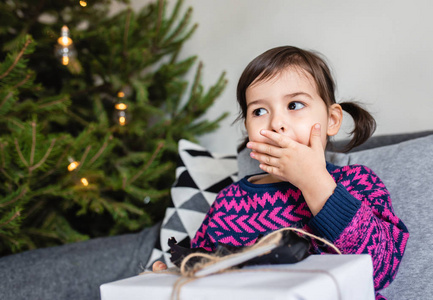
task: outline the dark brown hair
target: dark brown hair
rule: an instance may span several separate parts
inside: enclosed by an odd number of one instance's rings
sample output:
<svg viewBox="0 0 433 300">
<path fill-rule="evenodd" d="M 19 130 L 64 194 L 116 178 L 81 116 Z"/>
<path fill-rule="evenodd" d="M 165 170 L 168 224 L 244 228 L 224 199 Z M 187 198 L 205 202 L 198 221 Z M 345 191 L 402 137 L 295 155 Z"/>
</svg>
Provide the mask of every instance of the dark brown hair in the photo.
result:
<svg viewBox="0 0 433 300">
<path fill-rule="evenodd" d="M 328 107 L 336 103 L 335 96 L 335 84 L 331 72 L 324 59 L 317 53 L 290 46 L 283 46 L 268 50 L 249 63 L 243 72 L 239 80 L 237 88 L 237 98 L 240 108 L 239 116 L 236 120 L 245 119 L 247 110 L 246 99 L 246 89 L 253 83 L 271 78 L 289 67 L 300 68 L 310 74 L 316 83 L 318 93 Z M 350 114 L 354 121 L 354 128 L 350 135 L 354 136 L 342 151 L 346 152 L 363 143 L 373 134 L 376 128 L 376 123 L 372 115 L 355 102 L 344 102 L 339 103 L 344 111 Z M 245 147 L 246 141 L 238 147 L 238 152 Z"/>
</svg>

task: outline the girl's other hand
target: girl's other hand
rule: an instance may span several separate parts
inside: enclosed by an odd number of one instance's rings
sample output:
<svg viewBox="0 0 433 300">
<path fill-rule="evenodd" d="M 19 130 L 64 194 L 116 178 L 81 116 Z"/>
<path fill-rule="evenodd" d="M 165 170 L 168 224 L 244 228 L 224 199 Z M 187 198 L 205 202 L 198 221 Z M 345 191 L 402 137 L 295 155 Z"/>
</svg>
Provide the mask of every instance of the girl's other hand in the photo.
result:
<svg viewBox="0 0 433 300">
<path fill-rule="evenodd" d="M 156 261 L 152 266 L 152 271 L 158 271 L 165 270 L 167 269 L 167 265 L 161 261 Z"/>
</svg>

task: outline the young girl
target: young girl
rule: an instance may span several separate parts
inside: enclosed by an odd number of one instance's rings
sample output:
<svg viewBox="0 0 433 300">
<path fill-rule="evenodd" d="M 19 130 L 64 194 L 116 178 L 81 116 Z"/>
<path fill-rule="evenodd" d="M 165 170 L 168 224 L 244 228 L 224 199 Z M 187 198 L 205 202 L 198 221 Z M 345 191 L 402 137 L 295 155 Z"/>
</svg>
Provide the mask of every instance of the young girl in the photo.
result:
<svg viewBox="0 0 433 300">
<path fill-rule="evenodd" d="M 212 252 L 219 243 L 239 246 L 253 245 L 258 237 L 284 227 L 298 227 L 330 241 L 344 254 L 355 254 L 368 253 L 372 256 L 374 271 L 374 284 L 376 291 L 386 287 L 394 278 L 403 255 L 409 234 L 406 227 L 393 211 L 389 194 L 385 186 L 373 171 L 363 165 L 354 165 L 339 167 L 326 162 L 324 153 L 328 138 L 337 134 L 342 123 L 343 109 L 351 115 L 355 122 L 352 141 L 347 146 L 346 151 L 361 144 L 369 138 L 375 129 L 375 122 L 371 115 L 355 103 L 335 103 L 334 84 L 329 68 L 318 54 L 290 46 L 271 49 L 254 59 L 246 68 L 240 78 L 237 89 L 237 99 L 241 108 L 240 117 L 244 120 L 249 140 L 247 147 L 251 149 L 251 157 L 259 161 L 263 174 L 248 176 L 222 190 L 218 195 L 191 243 L 192 248 L 202 247 Z M 313 254 L 331 251 L 313 243 Z M 156 262 L 153 270 L 166 268 L 164 264 Z M 377 299 L 384 298 L 377 293 Z"/>
</svg>

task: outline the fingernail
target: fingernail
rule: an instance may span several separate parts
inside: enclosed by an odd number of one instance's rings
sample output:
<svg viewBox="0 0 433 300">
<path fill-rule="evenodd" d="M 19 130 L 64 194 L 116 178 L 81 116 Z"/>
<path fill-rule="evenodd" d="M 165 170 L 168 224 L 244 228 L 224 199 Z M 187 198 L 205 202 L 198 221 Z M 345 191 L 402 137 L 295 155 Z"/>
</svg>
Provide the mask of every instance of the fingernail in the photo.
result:
<svg viewBox="0 0 433 300">
<path fill-rule="evenodd" d="M 321 127 L 319 123 L 318 123 L 314 125 L 314 128 L 318 130 L 319 128 L 320 130 L 320 126 Z"/>
<path fill-rule="evenodd" d="M 251 143 L 247 143 L 246 147 L 249 148 L 251 148 L 252 144 L 251 146 Z"/>
<path fill-rule="evenodd" d="M 267 134 L 266 133 L 266 130 L 262 130 L 259 132 L 263 135 Z"/>
</svg>

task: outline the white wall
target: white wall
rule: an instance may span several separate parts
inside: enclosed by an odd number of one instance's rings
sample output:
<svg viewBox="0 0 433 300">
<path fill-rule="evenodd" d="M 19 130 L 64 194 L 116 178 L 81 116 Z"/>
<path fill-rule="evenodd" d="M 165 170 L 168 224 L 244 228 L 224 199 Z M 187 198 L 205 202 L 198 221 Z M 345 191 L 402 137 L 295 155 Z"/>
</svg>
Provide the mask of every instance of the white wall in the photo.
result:
<svg viewBox="0 0 433 300">
<path fill-rule="evenodd" d="M 241 135 L 241 126 L 230 126 L 237 115 L 235 92 L 238 78 L 248 62 L 267 49 L 282 45 L 291 45 L 319 51 L 327 57 L 337 82 L 337 99 L 356 100 L 363 102 L 376 118 L 378 125 L 377 134 L 399 133 L 433 129 L 433 17 L 433 2 L 429 0 L 325 0 L 185 0 L 184 10 L 190 6 L 194 9 L 193 20 L 200 25 L 195 34 L 185 45 L 181 57 L 197 54 L 205 66 L 203 74 L 204 85 L 208 86 L 216 81 L 222 71 L 226 71 L 229 83 L 224 93 L 206 115 L 212 119 L 224 111 L 231 111 L 230 117 L 223 122 L 219 130 L 200 139 L 201 144 L 214 151 L 234 154 Z M 132 4 L 136 9 L 150 0 L 132 0 Z M 351 125 L 350 121 L 345 123 L 343 131 L 348 132 Z M 344 132 L 337 137 L 345 138 Z M 168 0 L 171 5 L 176 1 Z"/>
</svg>

